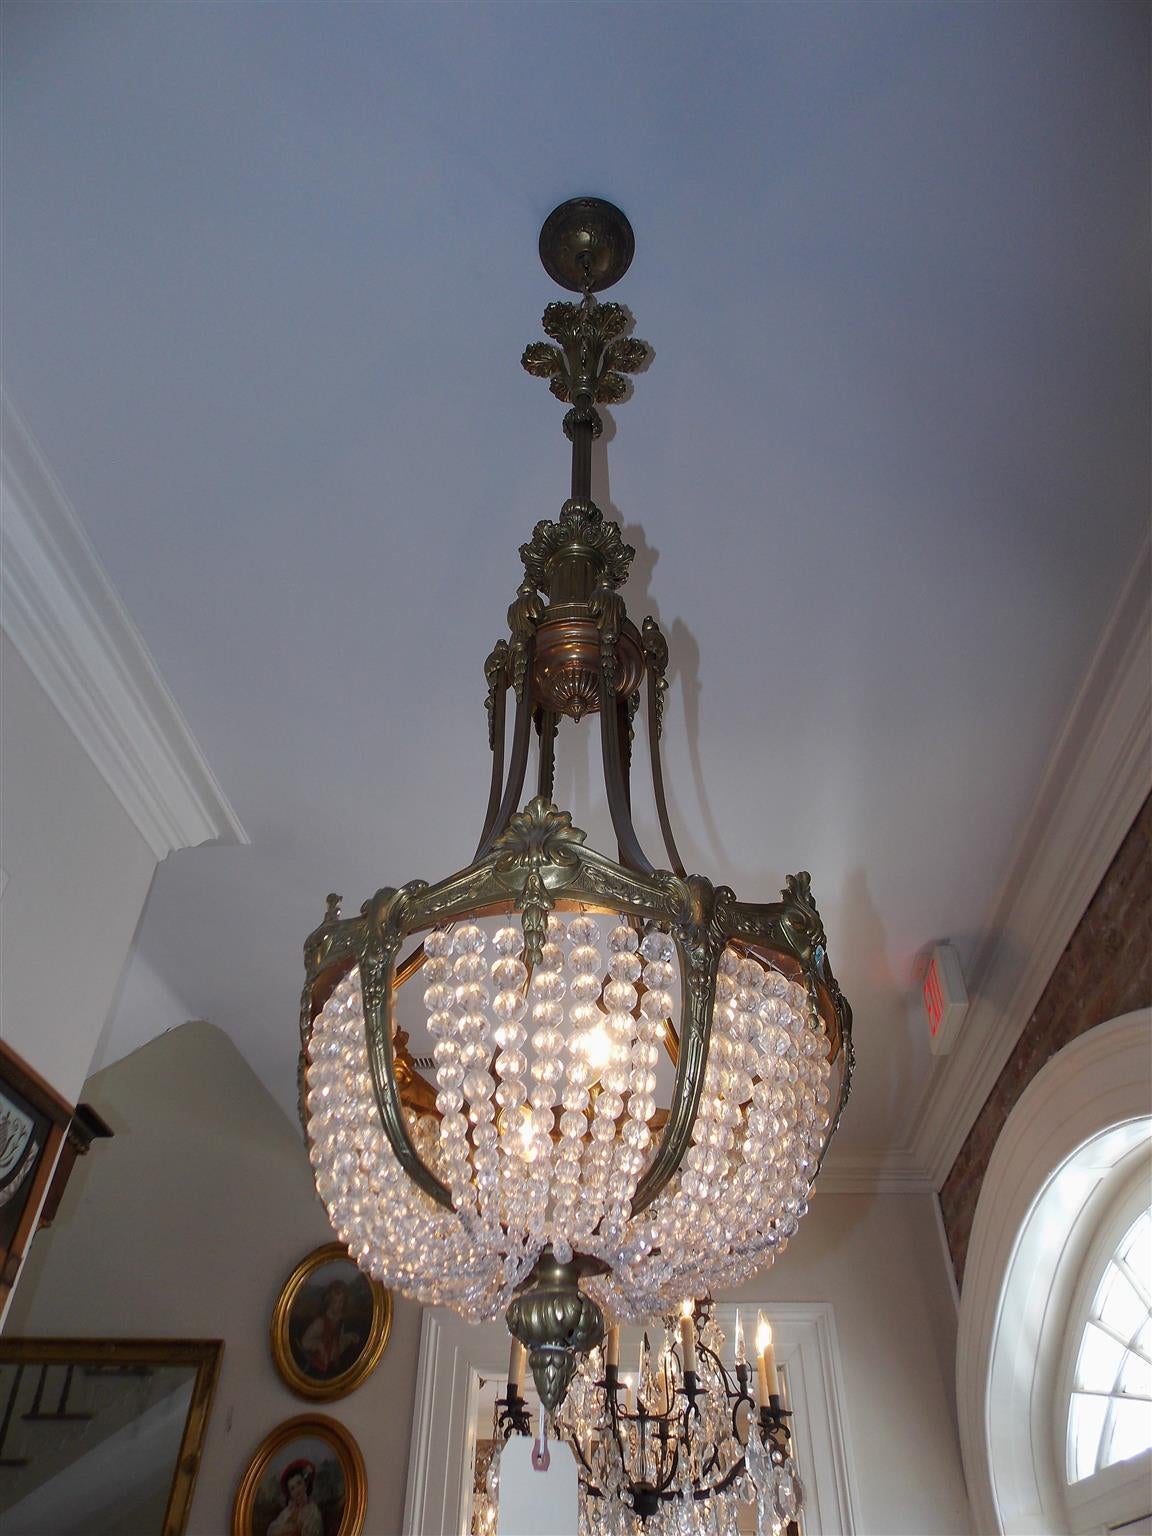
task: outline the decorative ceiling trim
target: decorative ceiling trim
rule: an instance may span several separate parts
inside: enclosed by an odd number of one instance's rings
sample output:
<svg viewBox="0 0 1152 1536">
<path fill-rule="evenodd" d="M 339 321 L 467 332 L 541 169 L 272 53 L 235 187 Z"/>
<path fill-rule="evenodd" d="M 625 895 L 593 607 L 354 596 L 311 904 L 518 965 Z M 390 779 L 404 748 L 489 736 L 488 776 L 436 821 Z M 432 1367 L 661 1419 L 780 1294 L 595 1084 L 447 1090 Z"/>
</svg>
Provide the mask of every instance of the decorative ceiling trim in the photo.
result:
<svg viewBox="0 0 1152 1536">
<path fill-rule="evenodd" d="M 926 1169 L 917 1164 L 909 1150 L 863 1149 L 856 1151 L 842 1151 L 833 1145 L 822 1168 L 811 1198 L 824 1194 L 835 1195 L 880 1194 L 911 1195 L 935 1193 L 935 1188 Z"/>
<path fill-rule="evenodd" d="M 0 388 L 0 624 L 159 861 L 174 850 L 213 841 L 245 845 L 249 839 L 206 760 L 77 517 L 12 404 Z"/>
<path fill-rule="evenodd" d="M 943 1184 L 973 1124 L 1036 1007 L 1062 953 L 1152 787 L 1152 541 L 1146 535 L 1061 734 L 984 931 L 987 936 L 973 963 L 970 980 L 972 1006 L 954 1052 L 937 1065 L 914 1119 L 909 1144 L 911 1163 L 928 1171 L 936 1190 Z"/>
</svg>

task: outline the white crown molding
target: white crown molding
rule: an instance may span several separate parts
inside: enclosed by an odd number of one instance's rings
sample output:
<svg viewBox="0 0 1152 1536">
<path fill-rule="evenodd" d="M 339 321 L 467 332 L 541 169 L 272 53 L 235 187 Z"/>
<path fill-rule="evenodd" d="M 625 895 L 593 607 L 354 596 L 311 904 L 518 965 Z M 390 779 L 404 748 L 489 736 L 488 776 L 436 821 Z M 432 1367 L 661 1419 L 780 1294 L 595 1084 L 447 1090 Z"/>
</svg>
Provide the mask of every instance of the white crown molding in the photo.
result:
<svg viewBox="0 0 1152 1536">
<path fill-rule="evenodd" d="M 1061 734 L 984 930 L 987 936 L 975 958 L 970 977 L 972 1006 L 953 1053 L 938 1063 L 913 1120 L 908 1150 L 911 1165 L 927 1170 L 934 1188 L 941 1188 L 961 1148 L 1044 991 L 1065 948 L 1152 787 L 1152 543 L 1146 535 Z"/>
<path fill-rule="evenodd" d="M 909 1151 L 902 1149 L 865 1149 L 841 1152 L 834 1141 L 814 1187 L 813 1194 L 847 1195 L 876 1194 L 919 1195 L 934 1193 L 934 1186 L 926 1169 L 917 1163 Z"/>
<path fill-rule="evenodd" d="M 0 389 L 0 623 L 159 861 L 172 851 L 210 841 L 244 844 L 249 840 L 75 514 L 17 413 Z"/>
</svg>

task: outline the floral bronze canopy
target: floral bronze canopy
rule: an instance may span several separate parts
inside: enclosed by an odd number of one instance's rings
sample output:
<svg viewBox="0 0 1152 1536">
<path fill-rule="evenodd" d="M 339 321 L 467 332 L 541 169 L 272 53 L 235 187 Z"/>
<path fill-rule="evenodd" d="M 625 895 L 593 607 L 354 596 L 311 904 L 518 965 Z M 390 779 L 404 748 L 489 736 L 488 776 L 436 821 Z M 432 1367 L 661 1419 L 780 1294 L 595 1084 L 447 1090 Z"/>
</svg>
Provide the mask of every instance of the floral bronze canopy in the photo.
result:
<svg viewBox="0 0 1152 1536">
<path fill-rule="evenodd" d="M 337 896 L 305 945 L 307 980 L 302 1001 L 301 1106 L 318 1190 L 339 1236 L 365 1271 L 417 1299 L 485 1319 L 504 1311 L 550 1411 L 562 1403 L 578 1359 L 603 1338 L 606 1321 L 646 1317 L 744 1279 L 779 1255 L 796 1229 L 850 1085 L 852 1013 L 835 982 L 807 872 L 789 877 L 780 902 L 755 906 L 683 867 L 670 826 L 659 753 L 669 648 L 652 617 L 636 628 L 620 595 L 634 552 L 591 500 L 591 445 L 603 428 L 597 404 L 620 402 L 648 354 L 623 307 L 593 297 L 624 275 L 633 254 L 632 230 L 621 211 L 598 199 L 575 199 L 552 212 L 539 237 L 544 268 L 580 301 L 550 303 L 542 321 L 550 341 L 529 345 L 521 362 L 569 406 L 562 423 L 572 446 L 571 494 L 556 521 L 542 520 L 520 552 L 524 574 L 508 613 L 509 631 L 485 661 L 492 770 L 487 815 L 473 861 L 444 880 L 383 887 L 351 918 L 341 918 Z M 552 797 L 558 723 L 598 715 L 604 778 L 617 854 L 597 852 Z M 630 812 L 633 727 L 643 693 L 654 796 L 668 867 L 657 867 L 642 848 Z M 406 1047 L 413 1008 L 433 1041 L 434 1085 L 419 1073 Z M 523 802 L 534 736 L 536 793 Z"/>
</svg>

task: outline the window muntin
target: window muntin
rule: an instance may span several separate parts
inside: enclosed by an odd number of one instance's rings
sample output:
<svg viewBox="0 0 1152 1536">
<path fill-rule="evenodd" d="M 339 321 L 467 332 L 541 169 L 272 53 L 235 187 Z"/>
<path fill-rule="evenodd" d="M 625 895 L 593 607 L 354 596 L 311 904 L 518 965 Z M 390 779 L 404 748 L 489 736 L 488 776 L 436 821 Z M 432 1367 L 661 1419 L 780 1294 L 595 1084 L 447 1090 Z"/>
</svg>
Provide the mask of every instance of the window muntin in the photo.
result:
<svg viewBox="0 0 1152 1536">
<path fill-rule="evenodd" d="M 1071 1484 L 1083 1481 L 1109 1465 L 1132 1458 L 1152 1448 L 1152 1211 L 1149 1207 L 1127 1229 L 1106 1266 L 1095 1293 L 1079 1346 L 1069 1409 L 1067 1443 L 1067 1477 Z"/>
</svg>

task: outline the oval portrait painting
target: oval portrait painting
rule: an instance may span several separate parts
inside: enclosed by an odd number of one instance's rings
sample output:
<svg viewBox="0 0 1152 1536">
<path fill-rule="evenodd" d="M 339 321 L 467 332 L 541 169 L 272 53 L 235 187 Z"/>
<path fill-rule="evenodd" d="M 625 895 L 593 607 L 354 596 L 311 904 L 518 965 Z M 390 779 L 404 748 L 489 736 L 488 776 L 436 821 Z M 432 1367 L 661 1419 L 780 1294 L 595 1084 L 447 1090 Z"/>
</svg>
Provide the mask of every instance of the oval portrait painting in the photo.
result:
<svg viewBox="0 0 1152 1536">
<path fill-rule="evenodd" d="M 236 1496 L 231 1536 L 359 1536 L 363 1523 L 366 1498 L 365 1471 L 359 1447 L 343 1426 L 321 1415 L 304 1416 L 281 1423 L 260 1445 L 246 1471 Z"/>
<path fill-rule="evenodd" d="M 332 1243 L 316 1250 L 299 1264 L 283 1288 L 273 1316 L 271 1331 L 272 1350 L 278 1369 L 289 1386 L 300 1395 L 317 1400 L 333 1400 L 355 1389 L 372 1371 L 386 1346 L 391 1325 L 392 1301 L 390 1292 L 360 1270 L 340 1244 Z"/>
</svg>

